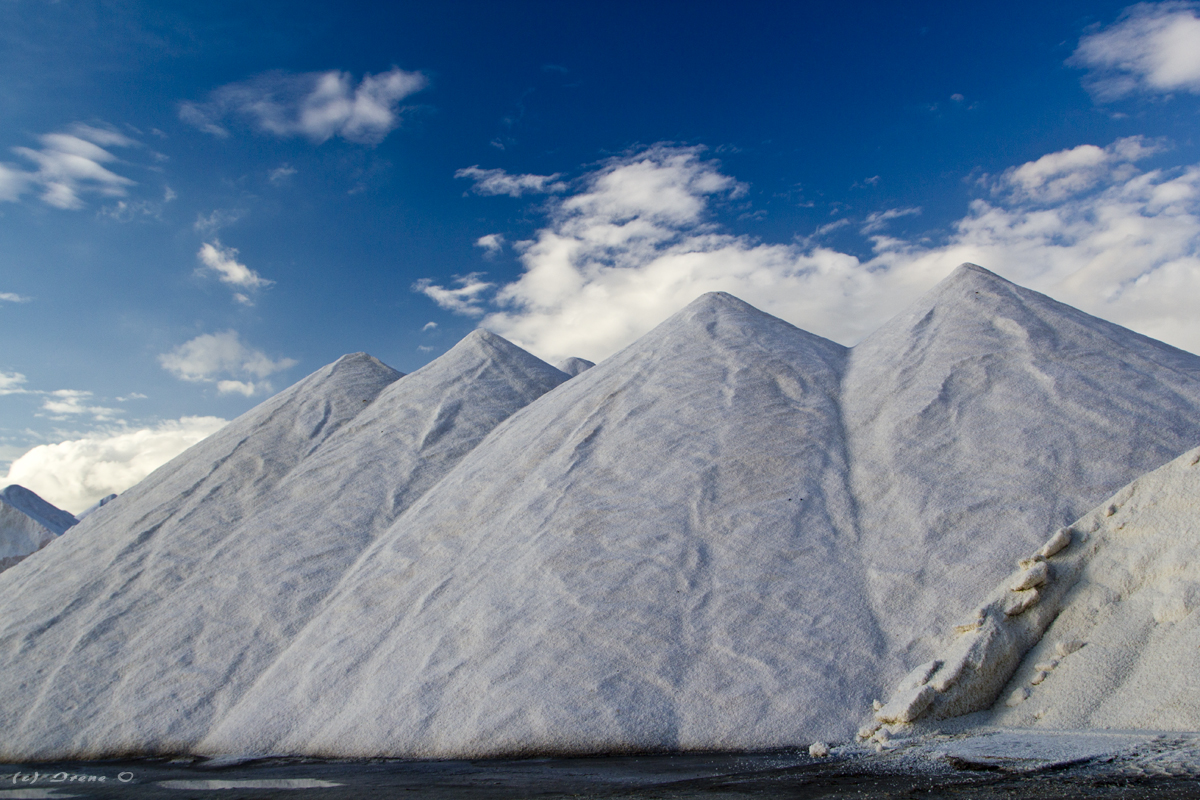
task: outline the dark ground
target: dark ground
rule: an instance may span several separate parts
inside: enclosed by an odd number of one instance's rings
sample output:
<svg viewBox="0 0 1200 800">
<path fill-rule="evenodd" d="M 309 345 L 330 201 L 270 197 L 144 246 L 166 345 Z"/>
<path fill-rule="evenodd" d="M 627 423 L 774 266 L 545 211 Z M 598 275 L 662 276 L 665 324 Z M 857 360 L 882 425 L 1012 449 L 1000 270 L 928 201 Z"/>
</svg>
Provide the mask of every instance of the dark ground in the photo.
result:
<svg viewBox="0 0 1200 800">
<path fill-rule="evenodd" d="M 326 761 L 274 759 L 237 763 L 151 760 L 0 765 L 0 798 L 73 797 L 121 800 L 302 797 L 306 800 L 372 800 L 376 798 L 491 800 L 498 798 L 726 798 L 1034 798 L 1200 798 L 1200 778 L 1187 769 L 1148 770 L 1101 758 L 1017 772 L 993 763 L 967 762 L 952 757 L 918 763 L 910 759 L 862 754 L 815 760 L 799 750 L 767 753 L 477 761 Z"/>
</svg>

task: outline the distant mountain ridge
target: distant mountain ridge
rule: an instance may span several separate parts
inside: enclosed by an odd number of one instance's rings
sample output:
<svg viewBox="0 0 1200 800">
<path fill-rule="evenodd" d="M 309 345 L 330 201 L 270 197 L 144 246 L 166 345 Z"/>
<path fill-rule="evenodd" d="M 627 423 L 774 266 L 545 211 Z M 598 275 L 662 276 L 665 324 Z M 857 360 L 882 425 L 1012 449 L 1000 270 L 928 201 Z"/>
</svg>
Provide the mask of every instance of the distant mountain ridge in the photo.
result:
<svg viewBox="0 0 1200 800">
<path fill-rule="evenodd" d="M 934 649 L 947 620 L 963 613 L 1032 546 L 1124 484 L 1200 442 L 1200 359 L 1069 308 L 967 264 L 853 350 L 817 337 L 722 293 L 706 294 L 620 353 L 571 377 L 491 333 L 477 331 L 433 363 L 404 378 L 365 354 L 344 357 L 263 404 L 165 466 L 65 537 L 0 577 L 0 743 L 0 758 L 80 758 L 187 751 L 362 756 L 480 757 L 489 755 L 769 747 L 850 736 L 870 702 Z"/>
</svg>

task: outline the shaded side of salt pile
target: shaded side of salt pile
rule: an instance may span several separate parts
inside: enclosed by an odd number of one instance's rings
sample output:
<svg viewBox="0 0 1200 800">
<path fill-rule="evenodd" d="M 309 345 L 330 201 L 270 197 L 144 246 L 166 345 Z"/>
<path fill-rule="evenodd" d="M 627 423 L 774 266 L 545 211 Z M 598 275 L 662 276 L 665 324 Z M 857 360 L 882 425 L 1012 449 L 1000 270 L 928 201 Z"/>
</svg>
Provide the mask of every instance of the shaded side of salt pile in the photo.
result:
<svg viewBox="0 0 1200 800">
<path fill-rule="evenodd" d="M 871 604 L 897 661 L 886 668 L 889 683 L 933 656 L 934 642 L 978 602 L 981 589 L 999 583 L 1016 559 L 1036 549 L 1049 532 L 1072 521 L 1132 479 L 1163 464 L 1200 441 L 1200 358 L 1108 323 L 1013 284 L 975 265 L 963 265 L 923 298 L 853 349 L 844 386 L 843 403 Z"/>
<path fill-rule="evenodd" d="M 61 535 L 79 521 L 70 513 L 50 503 L 31 490 L 17 484 L 13 484 L 0 491 L 0 500 L 20 511 L 57 535 Z"/>
<path fill-rule="evenodd" d="M 230 577 L 209 567 L 232 531 L 307 454 L 370 404 L 400 374 L 365 354 L 343 357 L 252 410 L 160 468 L 56 542 L 0 575 L 0 731 L 0 757 L 94 757 L 125 746 L 139 753 L 173 745 L 170 734 L 157 740 L 137 736 L 137 726 L 153 727 L 166 708 L 191 706 L 195 714 L 204 715 L 203 688 L 225 678 L 200 659 L 153 644 L 154 623 L 173 611 L 185 613 L 196 598 L 174 594 L 191 581 L 219 586 Z M 146 691 L 167 707 L 125 709 L 112 705 L 113 692 L 135 693 Z M 162 697 L 139 673 L 149 668 L 174 671 L 174 696 Z M 114 728 L 123 725 L 135 733 L 110 738 Z M 206 630 L 206 623 L 197 618 L 195 634 Z M 246 571 L 263 568 L 254 562 L 241 565 Z M 222 623 L 214 617 L 206 622 L 209 630 Z M 165 713 L 168 724 L 179 716 Z"/>
<path fill-rule="evenodd" d="M 937 658 L 915 669 L 896 688 L 888 703 L 876 709 L 873 721 L 859 735 L 883 741 L 919 720 L 936 720 L 992 709 L 980 723 L 1009 727 L 1037 727 L 1080 730 L 1094 728 L 1173 730 L 1200 730 L 1200 592 L 1200 451 L 1199 447 L 1135 481 L 1072 524 L 1055 531 L 1043 545 L 1017 564 L 1017 569 L 988 595 L 973 613 L 946 636 Z"/>
<path fill-rule="evenodd" d="M 19 485 L 14 484 L 7 487 L 0 493 L 0 571 L 6 570 L 52 542 L 76 521 L 74 517 L 49 503 L 33 492 Z"/>
<path fill-rule="evenodd" d="M 124 678 L 106 690 L 100 714 L 72 736 L 79 757 L 118 752 L 164 752 L 190 750 L 287 643 L 365 545 L 468 452 L 501 420 L 569 377 L 493 334 L 477 330 L 438 360 L 388 386 L 292 469 L 247 517 L 228 529 L 208 554 L 204 570 L 176 587 L 169 597 L 142 611 L 137 629 L 120 626 L 124 640 L 112 665 Z M 29 725 L 25 736 L 51 740 L 57 733 Z M 194 528 L 177 533 L 180 548 L 199 534 Z"/>
<path fill-rule="evenodd" d="M 307 628 L 202 745 L 206 751 L 463 757 L 494 754 L 766 747 L 793 743 L 815 728 L 848 734 L 846 707 L 878 691 L 872 667 L 881 657 L 883 640 L 864 601 L 837 399 L 846 349 L 795 328 L 725 294 L 704 296 L 643 338 L 512 416 L 367 549 Z"/>
</svg>

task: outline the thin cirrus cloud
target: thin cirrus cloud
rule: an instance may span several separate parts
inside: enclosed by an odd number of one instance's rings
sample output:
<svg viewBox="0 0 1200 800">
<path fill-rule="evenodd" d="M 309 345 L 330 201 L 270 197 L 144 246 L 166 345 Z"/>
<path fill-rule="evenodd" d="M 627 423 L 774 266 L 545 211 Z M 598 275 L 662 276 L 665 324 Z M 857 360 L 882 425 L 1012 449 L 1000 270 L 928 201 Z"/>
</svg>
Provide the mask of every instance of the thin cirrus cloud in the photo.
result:
<svg viewBox="0 0 1200 800">
<path fill-rule="evenodd" d="M 548 175 L 525 174 L 513 175 L 500 168 L 490 169 L 482 169 L 476 165 L 455 171 L 455 178 L 473 180 L 472 192 L 486 196 L 506 195 L 512 197 L 517 197 L 527 194 L 551 194 L 568 190 L 568 184 L 558 181 L 559 173 Z"/>
<path fill-rule="evenodd" d="M 203 273 L 211 273 L 216 275 L 220 282 L 241 290 L 234 293 L 235 301 L 244 305 L 254 305 L 253 300 L 248 293 L 271 285 L 275 282 L 262 277 L 256 272 L 237 260 L 238 250 L 234 248 L 224 247 L 215 239 L 213 243 L 203 243 L 196 256 L 203 266 L 196 271 Z"/>
<path fill-rule="evenodd" d="M 200 417 L 186 417 L 137 428 L 120 425 L 58 443 L 35 446 L 13 461 L 6 476 L 0 480 L 4 485 L 18 483 L 36 492 L 54 505 L 77 514 L 106 495 L 122 492 L 183 451 L 224 426 L 227 421 L 215 416 Z"/>
<path fill-rule="evenodd" d="M 32 298 L 9 292 L 0 292 L 0 302 L 23 303 L 31 302 Z"/>
<path fill-rule="evenodd" d="M 1127 8 L 1113 25 L 1085 34 L 1067 64 L 1090 71 L 1084 80 L 1086 86 L 1099 100 L 1114 100 L 1136 93 L 1163 94 L 1182 91 L 1200 95 L 1200 20 L 1197 16 L 1197 5 L 1189 2 L 1166 2 L 1157 4 L 1141 3 Z"/>
<path fill-rule="evenodd" d="M 1192 298 L 1200 296 L 1200 164 L 1142 171 L 1135 163 L 1156 146 L 1143 140 L 1120 140 L 1106 146 L 1087 145 L 1060 151 L 983 179 L 984 196 L 971 201 L 966 214 L 934 241 L 871 236 L 871 255 L 862 258 L 807 239 L 782 245 L 727 233 L 714 221 L 713 206 L 740 192 L 741 186 L 700 149 L 661 145 L 611 160 L 580 179 L 577 193 L 553 200 L 544 225 L 529 241 L 516 243 L 524 271 L 515 281 L 493 287 L 469 275 L 449 289 L 423 280 L 414 287 L 448 310 L 483 318 L 480 324 L 551 360 L 575 355 L 598 361 L 629 343 L 705 291 L 727 291 L 806 330 L 853 345 L 966 260 L 1089 312 L 1194 352 L 1200 352 L 1200 327 Z"/>
<path fill-rule="evenodd" d="M 202 334 L 158 357 L 160 365 L 180 379 L 191 382 L 214 384 L 220 394 L 240 394 L 247 397 L 271 392 L 273 388 L 267 377 L 290 368 L 299 362 L 290 358 L 274 360 L 261 351 L 245 346 L 236 331 L 229 330 L 214 334 Z"/>
<path fill-rule="evenodd" d="M 28 192 L 36 193 L 41 201 L 53 207 L 66 210 L 77 210 L 85 207 L 84 196 L 90 194 L 111 198 L 127 197 L 129 187 L 136 185 L 136 181 L 118 174 L 110 169 L 120 159 L 104 147 L 137 147 L 140 143 L 114 130 L 76 123 L 63 132 L 48 133 L 37 137 L 39 148 L 13 147 L 11 151 L 22 157 L 34 167 L 32 171 L 12 164 L 0 163 L 0 201 L 16 202 Z"/>
<path fill-rule="evenodd" d="M 400 100 L 427 87 L 429 81 L 421 72 L 409 72 L 393 67 L 390 71 L 373 75 L 367 74 L 355 85 L 352 74 L 337 70 L 296 74 L 276 71 L 218 88 L 203 103 L 183 102 L 178 113 L 182 120 L 208 133 L 223 138 L 230 136 L 227 120 L 236 119 L 247 121 L 259 131 L 281 137 L 305 137 L 318 144 L 337 136 L 354 143 L 373 145 L 380 142 L 401 123 Z"/>
</svg>

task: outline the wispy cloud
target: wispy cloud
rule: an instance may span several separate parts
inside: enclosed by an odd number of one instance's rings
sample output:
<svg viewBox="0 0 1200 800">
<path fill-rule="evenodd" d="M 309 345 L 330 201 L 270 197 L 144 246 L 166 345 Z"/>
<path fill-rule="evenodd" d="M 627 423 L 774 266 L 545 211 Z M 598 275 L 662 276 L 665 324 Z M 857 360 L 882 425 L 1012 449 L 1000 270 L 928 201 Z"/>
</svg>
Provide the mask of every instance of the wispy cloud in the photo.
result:
<svg viewBox="0 0 1200 800">
<path fill-rule="evenodd" d="M 1200 296 L 1200 164 L 1144 172 L 1133 163 L 1157 146 L 1141 140 L 1121 140 L 1106 146 L 1084 145 L 1048 155 L 982 180 L 983 193 L 936 243 L 872 235 L 872 255 L 865 259 L 824 246 L 811 238 L 788 244 L 772 244 L 728 233 L 712 220 L 712 204 L 740 190 L 737 182 L 696 149 L 659 146 L 613 160 L 582 178 L 578 193 L 552 200 L 544 227 L 519 247 L 523 273 L 515 282 L 485 288 L 475 275 L 459 281 L 461 294 L 442 298 L 442 307 L 483 318 L 481 324 L 550 360 L 575 354 L 597 361 L 622 347 L 704 292 L 724 290 L 806 329 L 847 344 L 856 342 L 966 260 L 1089 312 L 1200 353 L 1200 328 L 1192 298 Z M 876 222 L 903 215 L 904 209 L 877 212 Z M 437 300 L 428 282 L 414 287 Z"/>
<path fill-rule="evenodd" d="M 301 136 L 319 144 L 335 136 L 360 144 L 378 144 L 401 123 L 400 100 L 425 88 L 429 80 L 420 72 L 407 72 L 394 67 L 388 72 L 365 76 L 355 85 L 352 74 L 338 70 L 297 74 L 277 71 L 218 88 L 202 103 L 184 102 L 180 107 L 180 119 L 215 136 L 226 137 L 231 133 L 225 126 L 227 118 L 247 120 L 261 132 L 283 137 Z"/>
<path fill-rule="evenodd" d="M 506 195 L 512 197 L 518 197 L 525 194 L 541 194 L 562 192 L 568 190 L 568 185 L 557 180 L 561 174 L 543 175 L 528 174 L 514 175 L 509 174 L 502 169 L 482 169 L 477 165 L 457 170 L 454 178 L 473 180 L 472 192 L 482 195 Z"/>
<path fill-rule="evenodd" d="M 284 164 L 279 167 L 270 171 L 268 175 L 269 182 L 275 185 L 279 185 L 285 183 L 289 178 L 297 173 L 296 169 L 288 164 Z"/>
<path fill-rule="evenodd" d="M 184 381 L 215 384 L 220 393 L 237 393 L 249 396 L 272 391 L 272 385 L 264 378 L 293 366 L 299 362 L 289 358 L 274 360 L 262 352 L 244 345 L 235 331 L 229 330 L 214 334 L 203 334 L 158 357 L 162 367 Z"/>
<path fill-rule="evenodd" d="M 0 292 L 0 302 L 25 303 L 31 302 L 32 298 L 31 298 L 14 293 L 6 292 Z"/>
<path fill-rule="evenodd" d="M 29 392 L 24 386 L 27 382 L 26 376 L 20 373 L 14 372 L 6 372 L 0 371 L 0 396 L 14 394 L 25 394 Z"/>
<path fill-rule="evenodd" d="M 874 233 L 883 229 L 893 220 L 909 216 L 919 215 L 923 210 L 919 207 L 909 207 L 905 208 L 894 208 L 879 212 L 870 213 L 859 230 L 864 234 Z"/>
<path fill-rule="evenodd" d="M 1113 100 L 1135 93 L 1163 94 L 1179 91 L 1200 94 L 1200 21 L 1197 17 L 1197 4 L 1188 2 L 1165 2 L 1161 3 L 1141 3 L 1127 8 L 1114 25 L 1085 34 L 1067 64 L 1089 70 L 1084 84 L 1100 100 Z"/>
<path fill-rule="evenodd" d="M 435 284 L 429 279 L 421 279 L 412 286 L 413 290 L 424 294 L 432 299 L 438 306 L 454 312 L 477 317 L 485 312 L 482 306 L 483 294 L 495 284 L 481 280 L 483 273 L 471 273 L 464 276 L 453 276 L 458 288 L 448 288 Z"/>
<path fill-rule="evenodd" d="M 223 247 L 219 241 L 215 240 L 211 243 L 204 243 L 196 255 L 203 266 L 196 271 L 203 273 L 215 273 L 220 282 L 246 291 L 235 292 L 234 299 L 244 305 L 253 305 L 253 301 L 248 293 L 271 285 L 275 282 L 262 277 L 256 272 L 237 260 L 238 250 L 234 248 Z"/>
<path fill-rule="evenodd" d="M 213 236 L 222 229 L 235 223 L 244 217 L 247 212 L 243 209 L 215 209 L 209 215 L 198 214 L 196 220 L 193 224 L 193 230 L 205 236 Z"/>
<path fill-rule="evenodd" d="M 104 147 L 138 147 L 137 142 L 116 131 L 90 125 L 76 124 L 68 128 L 66 132 L 49 133 L 37 137 L 40 148 L 13 147 L 11 151 L 35 165 L 32 171 L 9 164 L 0 164 L 0 200 L 15 202 L 28 191 L 37 192 L 43 203 L 60 209 L 77 210 L 86 207 L 82 195 L 95 194 L 104 197 L 125 197 L 136 182 L 114 172 L 106 166 L 120 161 Z"/>
<path fill-rule="evenodd" d="M 57 390 L 48 393 L 42 403 L 41 410 L 46 413 L 38 415 L 60 420 L 78 416 L 90 415 L 97 421 L 110 421 L 122 414 L 121 410 L 102 406 L 88 405 L 93 392 L 77 390 Z"/>
<path fill-rule="evenodd" d="M 492 258 L 502 251 L 506 241 L 502 234 L 489 234 L 476 239 L 475 246 L 483 249 L 485 258 Z"/>
</svg>

